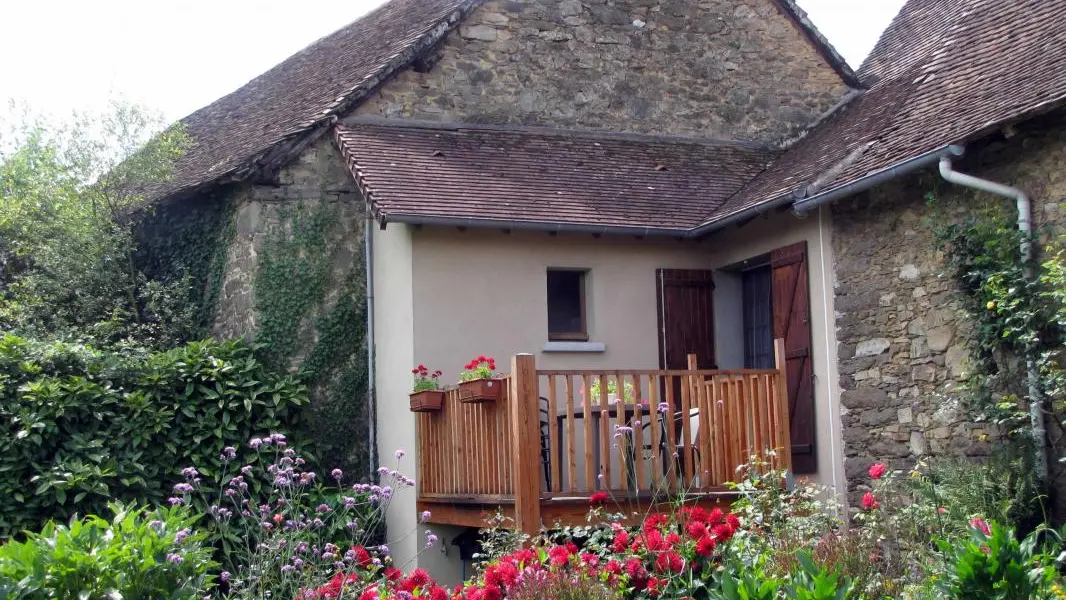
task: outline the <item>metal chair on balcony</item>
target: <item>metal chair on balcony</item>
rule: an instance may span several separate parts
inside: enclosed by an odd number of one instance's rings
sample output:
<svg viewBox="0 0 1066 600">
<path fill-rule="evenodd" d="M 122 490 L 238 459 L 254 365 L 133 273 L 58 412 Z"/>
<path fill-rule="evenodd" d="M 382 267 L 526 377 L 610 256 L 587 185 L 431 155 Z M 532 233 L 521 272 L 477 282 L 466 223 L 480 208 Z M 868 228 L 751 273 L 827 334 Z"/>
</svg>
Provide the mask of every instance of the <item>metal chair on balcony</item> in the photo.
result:
<svg viewBox="0 0 1066 600">
<path fill-rule="evenodd" d="M 698 445 L 700 421 L 700 408 L 690 408 L 688 413 L 689 425 L 689 441 L 682 443 L 684 411 L 678 411 L 673 414 L 674 430 L 674 445 L 678 450 L 675 457 L 674 466 L 679 474 L 683 471 L 685 454 L 682 450 L 683 446 L 690 446 L 693 450 L 694 471 L 697 472 L 700 461 L 700 455 Z M 651 430 L 652 424 L 651 419 L 646 419 L 642 425 L 641 432 L 643 445 L 642 456 L 644 460 L 651 460 L 654 456 L 654 441 Z M 659 454 L 664 457 L 663 464 L 664 474 L 668 472 L 668 460 L 666 456 L 668 432 L 665 419 L 657 419 L 660 428 L 659 441 Z M 698 474 L 696 478 L 698 483 Z"/>
<path fill-rule="evenodd" d="M 540 437 L 541 453 L 544 475 L 545 489 L 549 491 L 552 489 L 551 472 L 551 455 L 549 435 L 549 431 L 551 415 L 549 411 L 548 400 L 543 397 L 539 397 Z"/>
</svg>

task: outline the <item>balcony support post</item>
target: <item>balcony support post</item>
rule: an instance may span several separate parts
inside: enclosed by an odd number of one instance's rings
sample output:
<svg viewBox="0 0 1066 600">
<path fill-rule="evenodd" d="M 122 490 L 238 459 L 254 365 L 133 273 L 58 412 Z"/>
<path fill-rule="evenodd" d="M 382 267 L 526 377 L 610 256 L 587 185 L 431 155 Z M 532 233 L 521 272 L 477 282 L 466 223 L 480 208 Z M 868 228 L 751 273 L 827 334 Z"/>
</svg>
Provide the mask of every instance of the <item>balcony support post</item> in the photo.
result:
<svg viewBox="0 0 1066 600">
<path fill-rule="evenodd" d="M 538 534 L 541 526 L 540 505 L 541 475 L 541 453 L 538 381 L 534 355 L 530 354 L 519 354 L 512 357 L 510 384 L 510 399 L 512 403 L 511 434 L 513 469 L 515 480 L 514 492 L 515 502 L 515 526 L 517 530 L 530 535 Z"/>
</svg>

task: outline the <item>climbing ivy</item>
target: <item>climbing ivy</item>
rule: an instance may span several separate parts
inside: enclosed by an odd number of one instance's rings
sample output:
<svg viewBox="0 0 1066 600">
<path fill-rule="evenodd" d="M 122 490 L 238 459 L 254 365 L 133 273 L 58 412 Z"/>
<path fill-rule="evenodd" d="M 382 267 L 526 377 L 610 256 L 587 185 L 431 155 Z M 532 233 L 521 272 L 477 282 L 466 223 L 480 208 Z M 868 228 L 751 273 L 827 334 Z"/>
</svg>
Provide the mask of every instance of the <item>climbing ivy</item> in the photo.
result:
<svg viewBox="0 0 1066 600">
<path fill-rule="evenodd" d="M 324 462 L 368 471 L 365 443 L 368 419 L 365 333 L 366 311 L 362 246 L 346 238 L 341 204 L 322 202 L 277 206 L 277 217 L 268 227 L 258 259 L 253 285 L 259 324 L 256 335 L 264 360 L 278 368 L 297 369 L 309 386 L 312 400 L 304 427 L 305 433 L 313 438 Z"/>
<path fill-rule="evenodd" d="M 193 310 L 193 338 L 208 338 L 211 333 L 226 267 L 227 253 L 235 232 L 235 202 L 223 194 L 213 194 L 153 207 L 139 222 L 136 234 L 138 240 L 136 258 L 139 267 L 149 279 L 164 282 L 189 281 L 187 301 Z"/>
<path fill-rule="evenodd" d="M 933 228 L 939 247 L 944 253 L 949 272 L 961 290 L 961 306 L 974 326 L 971 354 L 974 371 L 963 387 L 964 398 L 978 420 L 988 420 L 1005 425 L 1017 445 L 1029 447 L 1034 443 L 1051 446 L 1051 461 L 1063 456 L 1061 432 L 1066 431 L 1062 418 L 1066 411 L 1066 389 L 1062 353 L 1066 338 L 1066 256 L 1056 249 L 1052 232 L 1045 230 L 1031 236 L 1033 261 L 1026 266 L 1019 251 L 1024 234 L 1017 229 L 1016 216 L 1010 203 L 964 197 L 961 204 L 930 194 L 928 200 L 933 209 Z M 1038 387 L 1045 402 L 1045 414 L 1048 425 L 1057 424 L 1059 433 L 1044 440 L 1033 440 L 1026 398 L 1028 385 L 1026 358 L 1035 356 L 1040 375 Z M 1052 241 L 1042 245 L 1037 242 L 1042 239 Z"/>
</svg>

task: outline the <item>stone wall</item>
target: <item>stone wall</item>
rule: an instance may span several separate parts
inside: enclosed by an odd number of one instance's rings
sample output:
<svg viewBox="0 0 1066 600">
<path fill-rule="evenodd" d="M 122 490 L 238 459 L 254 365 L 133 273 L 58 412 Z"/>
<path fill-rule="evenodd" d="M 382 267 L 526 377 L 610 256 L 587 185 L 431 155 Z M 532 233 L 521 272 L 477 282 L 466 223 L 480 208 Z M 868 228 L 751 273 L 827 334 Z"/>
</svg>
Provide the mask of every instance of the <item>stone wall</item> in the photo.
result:
<svg viewBox="0 0 1066 600">
<path fill-rule="evenodd" d="M 236 203 L 236 231 L 229 249 L 213 330 L 216 336 L 253 338 L 258 325 L 253 286 L 258 255 L 269 231 L 278 226 L 282 207 L 302 204 L 316 207 L 321 203 L 335 203 L 340 207 L 344 231 L 340 236 L 342 243 L 334 249 L 338 269 L 347 265 L 340 264 L 362 253 L 364 203 L 343 159 L 326 135 L 306 150 L 291 164 L 281 170 L 277 186 L 243 184 L 232 189 L 230 200 Z"/>
<path fill-rule="evenodd" d="M 280 172 L 277 186 L 245 184 L 232 189 L 229 200 L 235 203 L 235 232 L 229 248 L 213 332 L 220 337 L 242 337 L 265 344 L 264 356 L 294 370 L 303 366 L 308 374 L 311 404 L 302 411 L 300 425 L 304 439 L 313 439 L 323 465 L 370 476 L 369 407 L 367 400 L 365 324 L 364 202 L 339 153 L 327 135 L 304 151 L 299 158 Z M 266 282 L 263 265 L 272 260 L 282 264 Z"/>
<path fill-rule="evenodd" d="M 477 8 L 438 48 L 436 56 L 398 74 L 357 109 L 356 114 L 441 121 L 563 126 L 661 134 L 692 134 L 710 137 L 776 142 L 808 125 L 848 91 L 840 78 L 771 0 L 493 0 Z"/>
<path fill-rule="evenodd" d="M 1000 432 L 984 423 L 974 423 L 957 401 L 956 386 L 970 371 L 968 342 L 972 327 L 961 312 L 957 288 L 944 267 L 944 256 L 937 251 L 925 196 L 931 190 L 947 201 L 957 200 L 956 210 L 965 211 L 966 203 L 1002 201 L 947 184 L 932 172 L 886 185 L 834 206 L 832 213 L 837 322 L 845 470 L 852 487 L 864 479 L 865 471 L 872 462 L 886 460 L 897 467 L 909 467 L 923 455 L 987 455 Z M 1066 233 L 1060 207 L 1066 199 L 1066 117 L 1057 113 L 1033 123 L 1008 138 L 998 135 L 994 141 L 975 147 L 957 165 L 957 169 L 1022 188 L 1032 196 L 1035 225 Z"/>
</svg>

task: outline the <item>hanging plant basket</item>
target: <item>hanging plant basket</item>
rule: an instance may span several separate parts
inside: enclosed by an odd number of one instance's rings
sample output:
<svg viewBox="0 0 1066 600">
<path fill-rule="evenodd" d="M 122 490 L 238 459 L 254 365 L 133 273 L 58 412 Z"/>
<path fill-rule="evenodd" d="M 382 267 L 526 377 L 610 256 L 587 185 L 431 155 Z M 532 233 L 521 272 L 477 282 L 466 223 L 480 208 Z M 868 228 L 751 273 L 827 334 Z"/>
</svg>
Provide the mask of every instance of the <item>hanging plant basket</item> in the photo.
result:
<svg viewBox="0 0 1066 600">
<path fill-rule="evenodd" d="M 505 380 L 504 378 L 484 378 L 460 382 L 459 387 L 459 400 L 463 403 L 473 403 L 494 402 L 499 399 Z"/>
<path fill-rule="evenodd" d="M 426 390 L 424 391 L 414 392 L 409 395 L 410 401 L 410 410 L 413 412 L 439 412 L 442 408 L 444 396 L 445 392 L 437 390 Z"/>
</svg>

